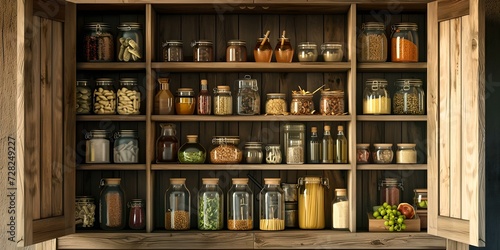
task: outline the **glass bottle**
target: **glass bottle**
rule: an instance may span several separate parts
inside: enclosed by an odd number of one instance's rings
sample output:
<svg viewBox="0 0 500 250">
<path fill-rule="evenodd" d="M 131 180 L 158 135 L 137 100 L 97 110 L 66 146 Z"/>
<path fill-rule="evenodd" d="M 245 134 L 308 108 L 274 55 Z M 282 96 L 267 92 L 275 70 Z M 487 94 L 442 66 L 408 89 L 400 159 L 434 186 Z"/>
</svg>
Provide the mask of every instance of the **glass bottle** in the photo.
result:
<svg viewBox="0 0 500 250">
<path fill-rule="evenodd" d="M 232 115 L 232 98 L 231 94 L 230 87 L 226 85 L 221 85 L 214 89 L 214 98 L 213 102 L 214 110 L 214 115 Z"/>
<path fill-rule="evenodd" d="M 321 163 L 333 163 L 334 161 L 334 143 L 330 130 L 330 126 L 326 125 L 324 127 L 324 133 L 323 138 L 321 144 L 321 152 L 320 157 Z"/>
<path fill-rule="evenodd" d="M 422 81 L 418 79 L 398 79 L 395 83 L 396 87 L 396 91 L 394 93 L 392 103 L 393 101 L 393 113 L 400 115 L 423 115 L 425 112 L 425 93 L 422 87 Z"/>
<path fill-rule="evenodd" d="M 400 182 L 395 178 L 385 178 L 385 179 L 381 181 L 379 188 L 380 192 L 379 200 L 379 204 L 384 204 L 382 203 L 386 202 L 390 205 L 399 205 L 400 201 L 401 196 L 402 197 L 403 186 L 402 182 Z"/>
<path fill-rule="evenodd" d="M 168 230 L 188 230 L 190 227 L 190 203 L 191 199 L 189 190 L 186 188 L 185 184 L 186 178 L 170 178 L 170 184 L 169 188 L 165 191 L 165 228 Z"/>
<path fill-rule="evenodd" d="M 317 177 L 300 177 L 298 180 L 298 188 L 299 226 L 302 229 L 323 229 L 325 226 L 325 217 L 324 213 L 325 197 L 325 191 L 324 187 L 329 187 L 329 182 L 327 178 Z"/>
<path fill-rule="evenodd" d="M 230 40 L 227 42 L 226 55 L 226 62 L 246 62 L 247 60 L 247 54 L 246 43 L 245 41 L 237 40 Z"/>
<path fill-rule="evenodd" d="M 261 164 L 263 159 L 262 144 L 259 142 L 247 142 L 246 144 L 245 142 L 245 147 L 244 154 L 245 162 L 251 164 Z"/>
<path fill-rule="evenodd" d="M 183 42 L 181 41 L 176 40 L 172 40 L 170 41 L 166 41 L 163 45 L 163 58 L 165 62 L 182 62 L 183 60 Z"/>
<path fill-rule="evenodd" d="M 228 192 L 227 197 L 228 200 L 227 223 L 228 230 L 253 230 L 253 200 L 254 202 L 253 193 L 248 185 L 248 178 L 232 178 L 232 185 Z"/>
<path fill-rule="evenodd" d="M 159 78 L 158 80 L 160 88 L 154 99 L 154 113 L 158 115 L 173 115 L 174 113 L 174 97 L 170 90 L 169 89 L 169 78 Z"/>
<path fill-rule="evenodd" d="M 391 62 L 418 62 L 419 43 L 418 34 L 418 27 L 416 23 L 399 23 L 392 26 L 391 47 Z"/>
<path fill-rule="evenodd" d="M 76 196 L 75 201 L 75 224 L 77 228 L 90 228 L 94 227 L 96 208 L 96 206 L 94 203 L 94 197 L 90 196 Z"/>
<path fill-rule="evenodd" d="M 77 79 L 76 88 L 76 114 L 90 114 L 91 109 L 92 105 L 92 93 L 88 83 L 88 80 L 82 79 L 78 80 Z"/>
<path fill-rule="evenodd" d="M 118 27 L 119 32 L 117 38 L 117 49 L 118 61 L 131 62 L 142 61 L 144 56 L 143 49 L 144 50 L 142 29 L 140 24 L 133 22 L 123 22 Z"/>
<path fill-rule="evenodd" d="M 244 79 L 237 80 L 239 87 L 237 98 L 237 111 L 238 115 L 255 115 L 260 114 L 260 95 L 258 91 L 257 80 L 255 79 L 251 79 L 251 75 L 245 75 Z"/>
<path fill-rule="evenodd" d="M 417 163 L 417 152 L 415 148 L 417 144 L 411 143 L 400 143 L 402 144 L 397 144 L 396 157 L 396 163 L 404 163 L 413 164 Z"/>
<path fill-rule="evenodd" d="M 138 135 L 136 130 L 119 130 L 119 132 L 115 133 L 115 139 L 113 149 L 113 161 L 116 163 L 138 163 L 139 159 L 139 152 Z"/>
<path fill-rule="evenodd" d="M 132 199 L 128 204 L 129 209 L 130 207 L 129 218 L 129 227 L 132 229 L 140 230 L 145 228 L 145 204 L 144 200 L 140 199 Z"/>
<path fill-rule="evenodd" d="M 196 103 L 196 98 L 194 92 L 192 88 L 179 88 L 177 91 L 175 99 L 175 108 L 176 114 L 181 115 L 193 115 L 195 111 Z"/>
<path fill-rule="evenodd" d="M 201 89 L 198 96 L 197 101 L 197 114 L 200 115 L 210 115 L 211 113 L 212 106 L 212 102 L 210 94 L 208 90 L 208 83 L 206 79 L 202 79 L 201 82 Z"/>
<path fill-rule="evenodd" d="M 264 178 L 264 186 L 259 195 L 260 226 L 260 230 L 285 230 L 285 220 L 284 222 L 285 214 L 284 193 L 280 185 L 280 178 Z"/>
<path fill-rule="evenodd" d="M 164 123 L 160 124 L 161 129 L 162 127 L 161 133 L 156 142 L 156 162 L 159 163 L 170 162 L 174 162 L 178 159 L 177 155 L 179 146 L 178 141 L 175 135 L 176 135 L 175 125 L 170 123 Z"/>
<path fill-rule="evenodd" d="M 101 229 L 108 230 L 119 230 L 125 228 L 126 218 L 125 196 L 124 192 L 120 187 L 121 178 L 105 178 L 101 180 L 100 185 L 102 189 L 100 193 L 99 220 Z"/>
<path fill-rule="evenodd" d="M 300 164 L 304 163 L 305 149 L 305 124 L 287 124 L 283 126 L 284 133 L 283 142 L 286 162 L 289 164 Z"/>
<path fill-rule="evenodd" d="M 265 38 L 260 38 L 258 39 L 253 51 L 255 60 L 255 62 L 271 62 L 273 50 L 272 46 L 271 46 L 269 41 L 269 37 Z"/>
<path fill-rule="evenodd" d="M 266 146 L 266 163 L 271 164 L 280 164 L 282 161 L 282 157 L 281 153 L 280 146 L 279 144 L 270 144 Z"/>
<path fill-rule="evenodd" d="M 224 225 L 223 220 L 224 195 L 221 189 L 218 184 L 219 178 L 202 178 L 202 185 L 198 193 L 198 229 L 203 230 L 218 230 L 222 229 Z"/>
<path fill-rule="evenodd" d="M 321 53 L 325 62 L 338 62 L 342 61 L 343 57 L 343 47 L 341 43 L 329 42 L 328 42 L 321 45 Z"/>
<path fill-rule="evenodd" d="M 320 144 L 317 133 L 317 127 L 311 127 L 311 136 L 309 144 L 309 152 L 308 156 L 309 156 L 308 162 L 311 163 L 320 163 Z"/>
<path fill-rule="evenodd" d="M 365 87 L 363 93 L 363 114 L 391 114 L 391 98 L 389 93 L 387 89 L 386 90 L 387 82 L 385 79 L 368 79 L 365 84 Z"/>
<path fill-rule="evenodd" d="M 85 31 L 83 45 L 83 60 L 90 62 L 94 62 L 98 61 L 103 62 L 109 62 L 114 60 L 114 40 L 113 36 L 110 32 L 109 24 L 100 22 L 95 22 L 91 23 L 85 24 Z"/>
<path fill-rule="evenodd" d="M 137 85 L 137 80 L 134 78 L 120 78 L 120 87 L 117 92 L 117 110 L 118 114 L 125 115 L 136 115 L 140 114 L 141 94 Z"/>
<path fill-rule="evenodd" d="M 379 22 L 368 22 L 362 24 L 362 29 L 357 39 L 358 54 L 357 58 L 359 62 L 385 62 L 387 59 L 387 53 L 388 47 L 387 42 L 387 38 L 385 34 L 385 27 L 383 23 Z"/>
<path fill-rule="evenodd" d="M 94 114 L 105 114 L 103 115 L 115 114 L 116 110 L 116 93 L 113 84 L 113 79 L 109 78 L 96 78 L 96 86 L 94 90 L 94 99 L 93 103 L 94 107 Z"/>
<path fill-rule="evenodd" d="M 290 42 L 289 38 L 281 37 L 283 38 L 278 39 L 275 49 L 274 54 L 275 52 L 276 61 L 282 63 L 288 63 L 292 62 L 293 57 L 294 53 L 294 50 Z"/>
<path fill-rule="evenodd" d="M 84 136 L 87 138 L 86 145 L 86 152 L 85 163 L 110 163 L 110 141 L 108 137 L 108 131 L 104 130 L 92 130 Z"/>
<path fill-rule="evenodd" d="M 297 53 L 299 62 L 315 62 L 317 59 L 318 54 L 317 47 L 316 43 L 312 42 L 302 42 L 298 44 Z"/>
<path fill-rule="evenodd" d="M 343 126 L 338 126 L 338 132 L 335 141 L 335 158 L 334 163 L 347 163 L 347 140 L 344 134 L 344 131 Z"/>
<path fill-rule="evenodd" d="M 349 207 L 346 189 L 335 189 L 335 198 L 332 202 L 332 228 L 335 229 L 348 229 L 349 227 Z"/>
<path fill-rule="evenodd" d="M 196 62 L 212 62 L 214 57 L 213 50 L 213 42 L 208 40 L 198 40 L 200 41 L 195 41 L 191 44 L 193 48 L 193 61 Z"/>
<path fill-rule="evenodd" d="M 197 142 L 198 136 L 199 135 L 187 135 L 186 138 L 187 138 L 187 142 L 179 148 L 178 157 L 180 163 L 187 164 L 201 164 L 205 162 L 206 158 L 206 151 L 204 147 L 200 144 Z"/>
</svg>

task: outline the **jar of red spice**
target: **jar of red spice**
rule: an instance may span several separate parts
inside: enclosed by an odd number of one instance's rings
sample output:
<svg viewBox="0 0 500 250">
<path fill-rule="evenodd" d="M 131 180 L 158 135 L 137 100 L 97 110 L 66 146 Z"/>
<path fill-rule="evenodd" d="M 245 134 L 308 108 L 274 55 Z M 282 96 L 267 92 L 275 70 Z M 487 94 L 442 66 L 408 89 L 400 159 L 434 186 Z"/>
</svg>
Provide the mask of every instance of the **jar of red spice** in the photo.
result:
<svg viewBox="0 0 500 250">
<path fill-rule="evenodd" d="M 357 163 L 369 163 L 370 152 L 369 148 L 369 144 L 356 144 L 356 159 Z"/>
<path fill-rule="evenodd" d="M 419 42 L 417 30 L 418 28 L 417 24 L 413 23 L 399 23 L 392 27 L 393 31 L 391 41 L 391 62 L 418 62 L 418 52 Z"/>
<path fill-rule="evenodd" d="M 402 182 L 400 182 L 395 178 L 385 178 L 385 179 L 381 181 L 379 188 L 380 191 L 379 204 L 384 204 L 382 203 L 386 202 L 390 205 L 397 205 L 400 203 L 400 199 L 402 195 L 403 190 L 403 186 Z"/>
<path fill-rule="evenodd" d="M 131 229 L 135 229 L 139 230 L 145 228 L 145 207 L 144 200 L 140 199 L 132 199 L 128 204 L 129 209 L 130 207 L 129 220 L 129 226 Z"/>
</svg>

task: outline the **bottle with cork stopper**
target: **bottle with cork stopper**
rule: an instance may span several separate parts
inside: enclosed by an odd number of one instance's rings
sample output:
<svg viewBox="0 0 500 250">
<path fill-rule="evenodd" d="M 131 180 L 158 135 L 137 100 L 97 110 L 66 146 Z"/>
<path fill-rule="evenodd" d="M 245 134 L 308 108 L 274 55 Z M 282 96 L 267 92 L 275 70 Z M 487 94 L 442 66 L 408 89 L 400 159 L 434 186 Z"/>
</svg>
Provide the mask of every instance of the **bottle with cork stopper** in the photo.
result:
<svg viewBox="0 0 500 250">
<path fill-rule="evenodd" d="M 321 159 L 321 163 L 333 163 L 334 161 L 334 142 L 332 136 L 331 137 L 330 126 L 325 124 L 324 129 L 324 134 L 321 145 L 321 156 L 320 154 Z"/>
<path fill-rule="evenodd" d="M 335 163 L 347 163 L 347 140 L 344 134 L 344 130 L 342 125 L 338 126 L 338 132 L 335 141 Z"/>
<path fill-rule="evenodd" d="M 158 81 L 160 88 L 154 99 L 154 113 L 160 115 L 173 115 L 174 113 L 174 97 L 170 90 L 169 89 L 169 78 L 159 78 Z"/>
<path fill-rule="evenodd" d="M 320 161 L 320 144 L 317 133 L 317 127 L 311 127 L 311 136 L 309 144 L 309 163 L 319 163 Z"/>
<path fill-rule="evenodd" d="M 201 82 L 201 89 L 198 96 L 197 101 L 197 114 L 200 115 L 210 115 L 211 113 L 211 98 L 210 94 L 208 90 L 208 83 L 206 79 L 202 79 Z"/>
</svg>

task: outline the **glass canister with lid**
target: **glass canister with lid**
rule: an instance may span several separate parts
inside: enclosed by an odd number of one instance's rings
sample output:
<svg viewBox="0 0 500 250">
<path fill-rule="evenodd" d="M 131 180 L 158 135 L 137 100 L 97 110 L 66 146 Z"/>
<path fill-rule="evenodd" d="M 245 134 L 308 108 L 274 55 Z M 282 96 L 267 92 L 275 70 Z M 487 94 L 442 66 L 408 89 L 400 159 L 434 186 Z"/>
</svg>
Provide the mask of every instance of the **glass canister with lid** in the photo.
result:
<svg viewBox="0 0 500 250">
<path fill-rule="evenodd" d="M 390 205 L 399 205 L 402 196 L 403 188 L 403 183 L 397 180 L 397 178 L 386 178 L 383 180 L 381 180 L 379 188 L 380 192 L 379 200 L 379 204 L 384 204 L 382 203 L 386 202 Z"/>
<path fill-rule="evenodd" d="M 245 75 L 244 79 L 237 80 L 239 88 L 237 99 L 237 111 L 238 115 L 255 115 L 260 114 L 260 95 L 258 91 L 257 80 L 255 79 L 251 79 L 251 75 Z"/>
<path fill-rule="evenodd" d="M 290 42 L 290 39 L 285 37 L 284 37 L 277 39 L 277 43 L 275 48 L 275 52 L 276 61 L 282 63 L 288 63 L 292 62 L 294 53 L 294 50 Z"/>
<path fill-rule="evenodd" d="M 370 153 L 369 144 L 362 143 L 360 144 L 356 144 L 356 162 L 359 163 L 369 163 L 370 155 Z"/>
<path fill-rule="evenodd" d="M 374 163 L 385 164 L 393 163 L 392 162 L 394 154 L 394 153 L 392 149 L 392 144 L 390 143 L 376 143 L 378 144 L 374 144 L 374 149 L 372 153 L 372 158 Z"/>
<path fill-rule="evenodd" d="M 287 107 L 286 98 L 285 100 L 286 95 L 283 93 L 268 93 L 267 95 L 267 99 L 265 108 L 266 110 L 266 114 L 271 115 L 283 115 L 287 113 Z"/>
<path fill-rule="evenodd" d="M 175 101 L 175 108 L 176 114 L 181 115 L 193 115 L 195 111 L 196 103 L 196 99 L 195 94 L 192 88 L 179 88 L 177 91 Z"/>
<path fill-rule="evenodd" d="M 119 130 L 119 132 L 115 133 L 114 139 L 115 138 L 113 150 L 113 159 L 115 163 L 139 163 L 139 153 L 138 136 L 136 130 Z"/>
<path fill-rule="evenodd" d="M 313 94 L 311 93 L 292 93 L 292 99 L 290 105 L 290 114 L 295 115 L 309 115 L 313 114 L 314 110 Z"/>
<path fill-rule="evenodd" d="M 427 189 L 417 188 L 419 189 L 414 189 L 414 205 L 417 209 L 422 210 L 426 210 L 428 206 Z"/>
<path fill-rule="evenodd" d="M 273 49 L 269 41 L 269 37 L 265 36 L 264 38 L 259 38 L 254 48 L 254 54 L 255 62 L 271 62 L 273 51 Z"/>
<path fill-rule="evenodd" d="M 393 101 L 393 113 L 400 115 L 421 115 L 425 114 L 425 93 L 422 87 L 422 81 L 419 79 L 398 79 L 395 84 L 397 89 L 394 93 L 392 103 Z"/>
<path fill-rule="evenodd" d="M 401 144 L 397 144 L 396 157 L 396 162 L 399 163 L 406 163 L 413 164 L 417 163 L 417 152 L 415 148 L 417 144 L 411 143 L 399 143 Z"/>
<path fill-rule="evenodd" d="M 349 204 L 347 196 L 347 190 L 342 188 L 343 189 L 335 189 L 335 198 L 332 202 L 332 228 L 335 229 L 348 229 L 349 227 Z"/>
<path fill-rule="evenodd" d="M 323 229 L 325 226 L 325 222 L 324 207 L 325 203 L 324 199 L 325 195 L 325 186 L 329 189 L 329 182 L 327 178 L 308 176 L 310 177 L 302 177 L 298 179 L 298 190 L 299 224 L 300 229 Z"/>
<path fill-rule="evenodd" d="M 75 203 L 75 224 L 77 228 L 89 228 L 94 227 L 95 217 L 95 212 L 96 206 L 94 202 L 94 197 L 90 196 L 76 196 Z"/>
<path fill-rule="evenodd" d="M 178 155 L 179 162 L 185 164 L 201 164 L 205 162 L 206 156 L 206 151 L 204 147 L 200 144 L 198 142 L 198 135 L 187 135 L 187 141 L 184 145 L 183 144 L 179 150 Z"/>
<path fill-rule="evenodd" d="M 221 85 L 214 89 L 213 105 L 214 109 L 214 115 L 232 115 L 232 97 L 230 89 L 230 87 L 226 85 Z"/>
<path fill-rule="evenodd" d="M 182 62 L 183 60 L 183 42 L 178 40 L 169 40 L 171 41 L 166 41 L 163 45 L 163 58 L 165 62 Z"/>
<path fill-rule="evenodd" d="M 130 208 L 129 217 L 129 226 L 131 229 L 140 230 L 145 228 L 146 221 L 145 212 L 145 201 L 141 199 L 132 199 L 128 204 L 129 210 Z"/>
<path fill-rule="evenodd" d="M 83 60 L 91 62 L 96 61 L 114 61 L 114 40 L 113 36 L 110 32 L 109 24 L 100 22 L 94 22 L 85 24 L 85 31 L 83 45 Z"/>
<path fill-rule="evenodd" d="M 282 156 L 279 144 L 270 144 L 266 146 L 266 163 L 271 164 L 280 164 L 282 161 Z"/>
<path fill-rule="evenodd" d="M 135 115 L 140 114 L 141 94 L 137 85 L 137 80 L 134 78 L 120 78 L 120 87 L 117 92 L 117 110 L 118 114 L 125 115 Z"/>
<path fill-rule="evenodd" d="M 253 194 L 251 190 L 248 185 L 248 178 L 232 178 L 232 185 L 227 194 L 228 203 L 227 220 L 227 224 L 228 230 L 253 230 L 253 200 L 254 202 Z"/>
<path fill-rule="evenodd" d="M 323 56 L 323 60 L 326 62 L 339 62 L 343 60 L 343 55 L 344 55 L 343 51 L 343 47 L 341 43 L 332 42 L 328 42 L 321 45 L 321 55 Z"/>
<path fill-rule="evenodd" d="M 193 61 L 196 62 L 210 62 L 214 61 L 213 46 L 213 42 L 209 40 L 197 40 L 199 41 L 194 41 L 191 45 L 193 48 Z"/>
<path fill-rule="evenodd" d="M 302 42 L 298 44 L 297 49 L 297 54 L 299 62 L 314 62 L 317 60 L 318 52 L 317 48 L 317 44 L 313 42 Z"/>
<path fill-rule="evenodd" d="M 284 192 L 280 186 L 280 178 L 264 178 L 264 188 L 260 191 L 259 196 L 260 226 L 260 230 L 270 230 L 274 231 L 279 230 L 285 230 L 285 211 Z"/>
<path fill-rule="evenodd" d="M 169 188 L 165 191 L 165 228 L 168 230 L 188 230 L 190 227 L 190 202 L 191 200 L 190 193 L 186 186 L 185 187 L 186 178 L 170 178 L 170 184 Z"/>
<path fill-rule="evenodd" d="M 339 90 L 326 90 L 321 92 L 320 107 L 320 114 L 325 115 L 343 115 L 344 113 L 344 92 Z"/>
<path fill-rule="evenodd" d="M 303 164 L 305 157 L 305 124 L 287 124 L 283 126 L 284 131 L 283 142 L 286 160 L 287 164 Z"/>
<path fill-rule="evenodd" d="M 135 22 L 122 22 L 118 27 L 119 32 L 117 38 L 117 49 L 118 61 L 129 62 L 133 62 L 142 61 L 144 53 L 143 54 L 144 47 L 142 29 L 140 24 Z"/>
<path fill-rule="evenodd" d="M 263 159 L 262 145 L 261 142 L 246 142 L 245 145 L 244 154 L 245 162 L 251 164 L 261 164 Z"/>
<path fill-rule="evenodd" d="M 121 187 L 121 178 L 105 178 L 101 180 L 100 185 L 102 189 L 100 194 L 99 209 L 99 217 L 100 225 L 101 229 L 108 230 L 119 230 L 124 228 L 126 223 L 126 211 L 125 194 Z"/>
<path fill-rule="evenodd" d="M 247 55 L 246 42 L 241 40 L 230 40 L 227 42 L 226 53 L 226 61 L 229 62 L 246 62 L 247 60 Z"/>
<path fill-rule="evenodd" d="M 92 130 L 85 135 L 86 140 L 86 163 L 110 163 L 110 147 L 109 132 L 105 130 Z"/>
<path fill-rule="evenodd" d="M 88 80 L 82 79 L 78 80 L 77 79 L 76 88 L 76 114 L 90 114 L 91 109 L 92 105 L 92 93 L 89 85 Z"/>
<path fill-rule="evenodd" d="M 243 156 L 242 158 L 243 152 L 237 147 L 240 141 L 239 136 L 214 136 L 212 140 L 213 147 L 210 152 L 210 159 L 211 163 L 218 164 L 226 164 L 230 163 L 234 164 L 241 163 Z"/>
<path fill-rule="evenodd" d="M 385 79 L 368 79 L 365 83 L 365 87 L 363 93 L 363 114 L 372 114 L 376 115 L 381 114 L 391 114 L 391 98 L 389 93 L 387 89 L 386 90 L 387 82 Z"/>
<path fill-rule="evenodd" d="M 94 107 L 94 114 L 115 114 L 116 110 L 116 94 L 113 83 L 113 79 L 109 78 L 96 78 L 96 86 L 94 90 L 94 97 L 93 95 L 94 103 L 93 101 Z"/>
<path fill-rule="evenodd" d="M 362 24 L 362 29 L 357 39 L 358 56 L 357 58 L 359 62 L 385 62 L 387 59 L 387 52 L 388 48 L 387 37 L 385 34 L 385 27 L 383 23 L 379 22 L 367 22 Z"/>
<path fill-rule="evenodd" d="M 398 23 L 392 27 L 391 50 L 391 62 L 418 62 L 419 43 L 418 34 L 418 27 L 416 23 Z"/>
<path fill-rule="evenodd" d="M 222 229 L 224 225 L 223 216 L 224 213 L 223 209 L 224 205 L 224 195 L 218 183 L 219 179 L 217 178 L 202 178 L 202 185 L 198 193 L 198 229 L 203 230 L 218 230 Z"/>
</svg>

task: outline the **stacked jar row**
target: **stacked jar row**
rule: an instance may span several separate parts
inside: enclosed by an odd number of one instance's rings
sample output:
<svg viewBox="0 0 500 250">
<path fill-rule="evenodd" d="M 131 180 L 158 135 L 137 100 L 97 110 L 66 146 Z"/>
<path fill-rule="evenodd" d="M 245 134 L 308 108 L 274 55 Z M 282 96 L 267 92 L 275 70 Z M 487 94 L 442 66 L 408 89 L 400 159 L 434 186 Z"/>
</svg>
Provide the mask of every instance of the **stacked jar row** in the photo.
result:
<svg viewBox="0 0 500 250">
<path fill-rule="evenodd" d="M 86 141 L 85 163 L 110 163 L 111 161 L 110 157 L 111 143 L 111 139 L 114 139 L 113 148 L 113 163 L 139 163 L 139 147 L 137 131 L 135 130 L 120 130 L 111 138 L 112 133 L 106 130 L 92 130 L 85 135 Z"/>
<path fill-rule="evenodd" d="M 373 146 L 373 150 L 370 151 L 370 144 L 356 144 L 356 159 L 357 163 L 370 163 L 370 162 L 382 164 L 389 164 L 393 162 L 394 152 L 392 148 L 394 144 L 388 143 L 374 143 Z M 413 164 L 417 163 L 417 157 L 416 144 L 412 143 L 398 143 L 396 153 L 396 163 L 401 164 Z"/>
</svg>

